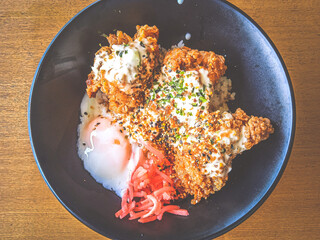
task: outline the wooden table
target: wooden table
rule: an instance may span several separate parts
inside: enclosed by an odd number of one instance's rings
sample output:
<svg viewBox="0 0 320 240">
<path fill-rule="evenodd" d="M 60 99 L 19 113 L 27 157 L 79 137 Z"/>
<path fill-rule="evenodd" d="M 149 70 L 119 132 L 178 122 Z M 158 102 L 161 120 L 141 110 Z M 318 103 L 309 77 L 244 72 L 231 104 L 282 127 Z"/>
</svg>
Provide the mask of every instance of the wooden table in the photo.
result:
<svg viewBox="0 0 320 240">
<path fill-rule="evenodd" d="M 65 210 L 51 192 L 42 178 L 32 155 L 27 128 L 27 107 L 30 88 L 34 74 L 41 57 L 51 40 L 66 22 L 79 11 L 94 1 L 92 0 L 55 0 L 51 1 L 39 0 L 0 0 L 0 11 L 0 114 L 0 157 L 1 161 L 0 170 L 0 210 L 0 239 L 106 239 L 86 227 Z M 261 208 L 242 224 L 218 239 L 320 239 L 320 163 L 320 96 L 320 16 L 320 0 L 281 0 L 232 0 L 231 2 L 247 13 L 263 28 L 278 48 L 288 68 L 294 87 L 297 109 L 297 122 L 294 146 L 289 162 L 282 178 L 277 187 Z"/>
</svg>

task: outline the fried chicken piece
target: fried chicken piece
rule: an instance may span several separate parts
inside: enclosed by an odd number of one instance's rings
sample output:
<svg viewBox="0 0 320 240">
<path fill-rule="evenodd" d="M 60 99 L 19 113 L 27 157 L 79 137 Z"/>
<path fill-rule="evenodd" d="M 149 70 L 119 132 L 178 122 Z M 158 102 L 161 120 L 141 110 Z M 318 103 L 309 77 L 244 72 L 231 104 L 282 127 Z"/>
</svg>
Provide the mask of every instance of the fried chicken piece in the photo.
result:
<svg viewBox="0 0 320 240">
<path fill-rule="evenodd" d="M 181 148 L 176 150 L 176 156 L 174 164 L 174 172 L 173 176 L 176 180 L 176 187 L 184 190 L 178 197 L 184 197 L 188 194 L 193 195 L 192 205 L 198 203 L 202 198 L 206 198 L 210 195 L 221 189 L 225 185 L 228 178 L 228 174 L 231 169 L 231 164 L 233 159 L 244 151 L 249 149 L 260 142 L 267 139 L 274 131 L 269 119 L 247 115 L 243 110 L 239 109 L 233 114 L 216 112 L 211 114 L 211 121 L 208 117 L 209 125 L 213 125 L 207 131 L 202 134 L 203 138 L 190 144 L 186 143 L 182 144 Z"/>
<path fill-rule="evenodd" d="M 233 115 L 234 120 L 233 122 L 233 126 L 231 126 L 235 128 L 239 128 L 244 125 L 245 125 L 245 130 L 246 128 L 245 135 L 247 141 L 245 144 L 246 150 L 248 150 L 252 148 L 252 147 L 260 142 L 269 138 L 269 135 L 273 133 L 274 129 L 271 124 L 270 120 L 267 118 L 258 117 L 254 116 L 249 117 L 242 109 L 238 108 L 234 114 Z"/>
<path fill-rule="evenodd" d="M 215 84 L 218 79 L 225 74 L 227 68 L 225 64 L 225 60 L 223 56 L 218 55 L 211 51 L 202 51 L 191 49 L 187 47 L 180 48 L 175 48 L 168 51 L 164 59 L 164 65 L 169 69 L 174 70 L 172 71 L 181 70 L 185 71 L 198 70 L 198 71 L 202 68 L 208 71 L 208 76 L 212 84 Z"/>
<path fill-rule="evenodd" d="M 159 31 L 157 27 L 156 26 L 152 26 L 152 27 L 147 25 L 141 26 L 137 25 L 136 30 L 137 28 L 137 33 L 135 34 L 134 39 L 141 41 L 144 39 L 148 39 L 150 41 L 154 41 L 155 39 L 157 40 L 159 36 Z"/>
<path fill-rule="evenodd" d="M 145 96 L 145 91 L 152 85 L 153 77 L 159 69 L 159 47 L 157 43 L 159 32 L 156 26 L 150 27 L 147 25 L 143 26 L 137 26 L 137 32 L 133 38 L 118 30 L 116 34 L 110 34 L 107 38 L 110 45 L 101 48 L 96 54 L 94 65 L 91 72 L 88 76 L 87 85 L 87 93 L 89 97 L 94 97 L 97 91 L 100 90 L 107 95 L 109 102 L 108 106 L 110 111 L 117 114 L 126 114 L 142 104 L 143 104 Z"/>
</svg>

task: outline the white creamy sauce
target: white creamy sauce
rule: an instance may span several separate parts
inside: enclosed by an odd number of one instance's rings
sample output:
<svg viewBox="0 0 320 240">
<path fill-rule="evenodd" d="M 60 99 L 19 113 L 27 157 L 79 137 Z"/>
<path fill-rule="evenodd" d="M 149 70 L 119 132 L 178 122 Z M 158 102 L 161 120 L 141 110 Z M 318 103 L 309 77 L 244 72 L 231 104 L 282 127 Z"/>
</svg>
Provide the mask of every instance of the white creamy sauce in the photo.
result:
<svg viewBox="0 0 320 240">
<path fill-rule="evenodd" d="M 202 68 L 199 70 L 200 78 L 201 83 L 207 87 L 209 87 L 210 81 L 209 77 L 208 76 L 208 71 Z"/>
<path fill-rule="evenodd" d="M 130 83 L 136 79 L 139 71 L 138 69 L 141 63 L 141 60 L 147 57 L 147 52 L 145 47 L 143 47 L 140 41 L 135 40 L 129 44 L 125 45 L 112 45 L 112 52 L 113 53 L 109 54 L 105 51 L 100 53 L 95 56 L 94 65 L 92 68 L 95 76 L 94 78 L 97 79 L 101 78 L 103 73 L 104 78 L 111 82 L 116 81 L 122 85 L 123 85 L 123 91 L 127 91 L 130 87 Z"/>
<path fill-rule="evenodd" d="M 190 96 L 192 97 L 175 98 L 176 107 L 175 108 L 179 110 L 183 110 L 185 114 L 180 114 L 175 109 L 172 113 L 172 115 L 177 117 L 180 122 L 186 122 L 190 125 L 194 125 L 197 120 L 198 122 L 198 114 L 202 106 L 207 110 L 208 108 L 209 99 L 206 99 L 206 101 L 200 105 L 199 102 L 202 102 L 199 100 L 199 96 Z M 196 92 L 200 89 L 202 89 L 202 82 L 206 82 L 208 78 L 204 71 L 200 73 L 196 71 L 186 71 L 184 74 L 184 82 L 183 86 L 185 87 L 187 92 L 191 93 L 192 91 Z M 170 79 L 177 78 L 178 74 L 172 71 L 173 72 L 167 73 Z M 195 104 L 196 103 L 199 105 L 195 106 Z"/>
<path fill-rule="evenodd" d="M 218 138 L 219 143 L 227 145 L 231 145 L 233 143 L 238 141 L 239 137 L 237 135 L 235 130 L 231 130 L 227 129 L 229 130 L 221 130 L 214 133 L 213 134 L 213 138 L 214 136 L 217 140 Z M 224 135 L 228 134 L 229 136 L 227 137 Z"/>
<path fill-rule="evenodd" d="M 211 92 L 208 75 L 207 71 L 202 69 L 200 72 L 195 70 L 193 71 L 167 71 L 165 67 L 162 70 L 162 74 L 151 90 L 150 99 L 153 100 L 164 109 L 170 106 L 174 108 L 170 113 L 170 117 L 177 118 L 179 122 L 184 123 L 188 129 L 188 133 L 184 127 L 179 129 L 179 133 L 187 142 L 191 143 L 197 141 L 196 136 L 199 134 L 195 128 L 201 127 L 202 123 L 200 116 L 208 111 L 209 107 L 209 93 Z M 179 147 L 180 138 L 177 138 L 175 143 L 173 145 Z M 156 112 L 154 118 L 158 117 Z"/>
<path fill-rule="evenodd" d="M 228 112 L 224 112 L 223 114 L 222 112 L 222 116 L 224 120 L 229 120 L 233 119 L 233 118 L 232 114 Z"/>
<path fill-rule="evenodd" d="M 182 135 L 186 133 L 186 130 L 184 126 L 183 126 L 179 128 L 179 134 L 180 134 Z"/>
<path fill-rule="evenodd" d="M 239 135 L 239 140 L 237 141 L 233 144 L 234 148 L 235 155 L 236 154 L 238 154 L 246 150 L 245 143 L 247 142 L 247 138 L 245 136 L 245 128 L 244 125 L 241 129 L 240 136 Z"/>
<path fill-rule="evenodd" d="M 190 40 L 191 38 L 191 34 L 190 33 L 186 33 L 185 38 L 186 40 Z"/>
<path fill-rule="evenodd" d="M 231 165 L 229 162 L 230 157 L 241 153 L 246 150 L 245 145 L 247 140 L 244 134 L 245 130 L 243 126 L 239 134 L 234 130 L 223 130 L 215 132 L 213 135 L 218 141 L 219 143 L 230 146 L 232 144 L 231 150 L 231 154 L 229 156 L 226 152 L 222 153 L 217 150 L 217 153 L 213 153 L 211 157 L 212 161 L 206 164 L 204 170 L 205 174 L 211 177 L 223 177 L 227 175 L 231 170 Z M 230 115 L 225 115 L 225 117 L 230 117 L 231 113 Z M 224 136 L 228 132 L 228 137 Z M 226 165 L 227 169 L 224 169 Z"/>
<path fill-rule="evenodd" d="M 217 149 L 217 153 L 213 153 L 210 158 L 214 160 L 210 162 L 205 165 L 205 169 L 204 170 L 206 174 L 210 177 L 223 177 L 223 169 L 226 164 L 225 165 L 225 160 L 223 154 L 222 156 Z"/>
</svg>

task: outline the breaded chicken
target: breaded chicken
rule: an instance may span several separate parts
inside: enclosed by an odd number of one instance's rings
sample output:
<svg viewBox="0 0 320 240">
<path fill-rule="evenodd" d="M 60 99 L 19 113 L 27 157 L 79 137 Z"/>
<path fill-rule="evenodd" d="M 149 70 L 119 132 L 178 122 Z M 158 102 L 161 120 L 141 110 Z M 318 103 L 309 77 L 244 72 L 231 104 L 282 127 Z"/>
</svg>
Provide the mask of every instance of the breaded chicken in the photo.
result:
<svg viewBox="0 0 320 240">
<path fill-rule="evenodd" d="M 172 175 L 176 180 L 177 188 L 184 190 L 180 193 L 180 197 L 184 197 L 188 194 L 193 195 L 192 205 L 198 203 L 202 198 L 206 198 L 210 195 L 221 189 L 225 185 L 228 178 L 228 174 L 231 169 L 231 164 L 233 159 L 244 151 L 248 150 L 261 141 L 266 140 L 274 131 L 269 119 L 247 115 L 243 110 L 239 109 L 233 114 L 226 112 L 221 114 L 219 111 L 212 113 L 204 120 L 207 125 L 206 129 L 190 129 L 189 132 L 194 132 L 199 133 L 192 142 L 184 142 L 176 152 L 174 166 L 175 174 Z"/>
<path fill-rule="evenodd" d="M 146 25 L 141 27 L 137 25 L 137 32 L 132 40 L 130 36 L 118 30 L 116 35 L 111 33 L 107 38 L 110 46 L 103 47 L 97 52 L 92 70 L 88 77 L 87 84 L 87 93 L 90 97 L 95 96 L 96 92 L 100 90 L 105 93 L 108 99 L 108 107 L 111 112 L 125 114 L 132 111 L 144 102 L 145 92 L 152 84 L 154 76 L 159 67 L 159 47 L 157 43 L 159 32 L 157 28 Z"/>
<path fill-rule="evenodd" d="M 198 70 L 203 69 L 208 71 L 208 76 L 213 86 L 219 78 L 224 75 L 227 68 L 225 64 L 225 60 L 223 56 L 218 55 L 211 51 L 200 51 L 195 49 L 191 49 L 187 47 L 183 47 L 181 48 L 175 48 L 168 51 L 164 59 L 163 63 L 167 69 L 171 69 L 173 71 L 179 70 L 182 71 L 187 71 Z"/>
</svg>

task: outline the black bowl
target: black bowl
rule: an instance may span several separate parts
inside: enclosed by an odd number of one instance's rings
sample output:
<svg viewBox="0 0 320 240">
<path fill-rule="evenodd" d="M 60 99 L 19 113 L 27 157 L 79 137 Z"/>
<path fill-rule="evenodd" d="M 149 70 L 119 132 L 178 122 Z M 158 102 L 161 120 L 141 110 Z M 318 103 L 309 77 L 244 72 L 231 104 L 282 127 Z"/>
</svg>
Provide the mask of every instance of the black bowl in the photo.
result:
<svg viewBox="0 0 320 240">
<path fill-rule="evenodd" d="M 172 0 L 153 1 L 149 0 L 132 1 L 128 0 L 110 0 L 96 2 L 85 9 L 68 22 L 52 41 L 40 62 L 32 84 L 28 112 L 30 139 L 35 158 L 42 175 L 51 190 L 66 209 L 82 222 L 94 230 L 110 238 L 125 239 L 204 239 L 216 237 L 228 231 L 249 217 L 268 197 L 281 177 L 289 157 L 292 146 L 295 126 L 295 107 L 292 87 L 287 70 L 279 53 L 271 41 L 258 25 L 243 12 L 227 2 L 218 0 L 186 1 L 181 5 Z M 84 169 L 83 164 L 77 154 L 76 144 L 80 102 L 85 92 L 85 81 L 92 65 L 95 53 L 99 48 L 99 43 L 106 45 L 106 38 L 100 37 L 101 33 L 111 33 L 115 29 L 120 29 L 131 35 L 135 32 L 135 25 L 156 25 L 160 30 L 159 44 L 167 48 L 183 39 L 187 32 L 191 33 L 191 39 L 184 42 L 187 46 L 202 50 L 212 50 L 219 54 L 225 55 L 228 68 L 226 75 L 233 80 L 233 88 L 236 93 L 236 99 L 230 106 L 233 111 L 239 106 L 249 114 L 270 118 L 275 128 L 275 132 L 271 137 L 235 159 L 228 183 L 222 190 L 193 207 L 188 199 L 180 203 L 189 210 L 190 216 L 184 217 L 165 215 L 163 221 L 143 224 L 133 221 L 115 219 L 114 214 L 120 207 L 120 198 L 97 183 Z"/>
</svg>

